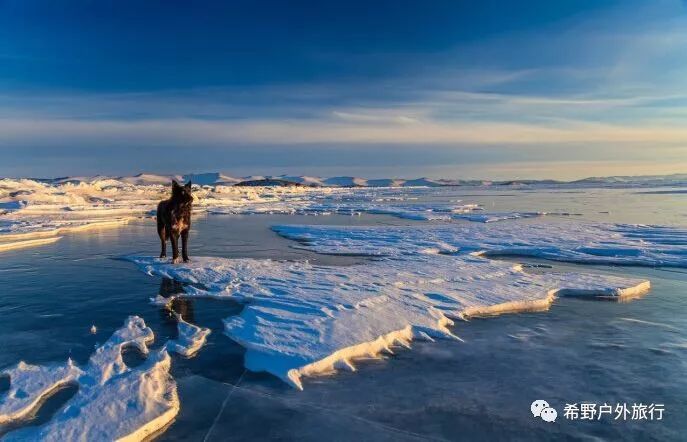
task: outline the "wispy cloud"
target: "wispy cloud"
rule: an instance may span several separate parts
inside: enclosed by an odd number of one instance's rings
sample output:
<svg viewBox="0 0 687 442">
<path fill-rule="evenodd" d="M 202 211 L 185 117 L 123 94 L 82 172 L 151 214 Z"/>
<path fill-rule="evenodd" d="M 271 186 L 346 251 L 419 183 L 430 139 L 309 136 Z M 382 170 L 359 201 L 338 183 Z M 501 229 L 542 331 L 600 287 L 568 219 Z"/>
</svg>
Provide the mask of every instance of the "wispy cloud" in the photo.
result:
<svg viewBox="0 0 687 442">
<path fill-rule="evenodd" d="M 65 141 L 110 145 L 128 143 L 177 146 L 202 145 L 229 146 L 236 144 L 288 145 L 309 143 L 328 144 L 344 143 L 357 144 L 426 144 L 448 146 L 464 144 L 545 145 L 572 143 L 622 143 L 629 146 L 687 145 L 687 128 L 672 126 L 629 126 L 571 121 L 554 125 L 539 125 L 523 123 L 493 122 L 461 122 L 411 121 L 400 124 L 396 121 L 341 121 L 330 119 L 308 120 L 239 120 L 217 121 L 174 118 L 154 120 L 90 120 L 0 119 L 0 131 L 3 135 L 2 144 L 6 146 L 37 145 L 56 146 L 63 145 Z"/>
<path fill-rule="evenodd" d="M 573 162 L 571 153 L 585 146 L 585 160 L 608 168 L 611 153 L 635 165 L 662 164 L 661 171 L 680 162 L 664 158 L 687 157 L 687 129 L 684 124 L 687 107 L 687 16 L 675 13 L 675 6 L 662 2 L 657 12 L 623 8 L 597 16 L 574 17 L 549 29 L 536 29 L 496 36 L 430 52 L 382 54 L 346 54 L 345 62 L 354 65 L 380 64 L 378 59 L 387 60 L 392 67 L 385 75 L 333 78 L 282 84 L 205 87 L 122 93 L 70 91 L 6 90 L 0 93 L 0 148 L 43 147 L 55 150 L 78 145 L 96 152 L 101 148 L 136 146 L 140 148 L 205 146 L 230 150 L 238 146 L 291 148 L 297 145 L 310 145 L 308 157 L 328 148 L 340 150 L 338 158 L 374 145 L 387 152 L 415 147 L 417 158 L 441 151 L 469 149 L 495 166 L 510 160 L 484 152 L 495 147 L 518 152 L 532 164 Z M 517 164 L 519 170 L 538 171 L 537 167 Z"/>
</svg>

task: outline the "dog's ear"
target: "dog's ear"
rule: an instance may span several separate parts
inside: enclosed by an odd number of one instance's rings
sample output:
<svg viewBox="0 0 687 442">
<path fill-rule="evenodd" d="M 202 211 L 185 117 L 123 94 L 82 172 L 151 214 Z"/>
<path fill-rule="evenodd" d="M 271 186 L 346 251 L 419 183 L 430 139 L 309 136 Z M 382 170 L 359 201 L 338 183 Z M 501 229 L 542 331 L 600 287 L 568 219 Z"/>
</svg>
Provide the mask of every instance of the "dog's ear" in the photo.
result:
<svg viewBox="0 0 687 442">
<path fill-rule="evenodd" d="M 191 189 L 192 185 L 192 182 L 189 180 L 185 185 L 185 186 L 187 189 Z"/>
<path fill-rule="evenodd" d="M 181 187 L 177 181 L 173 179 L 172 182 L 172 187 L 175 188 Z"/>
</svg>

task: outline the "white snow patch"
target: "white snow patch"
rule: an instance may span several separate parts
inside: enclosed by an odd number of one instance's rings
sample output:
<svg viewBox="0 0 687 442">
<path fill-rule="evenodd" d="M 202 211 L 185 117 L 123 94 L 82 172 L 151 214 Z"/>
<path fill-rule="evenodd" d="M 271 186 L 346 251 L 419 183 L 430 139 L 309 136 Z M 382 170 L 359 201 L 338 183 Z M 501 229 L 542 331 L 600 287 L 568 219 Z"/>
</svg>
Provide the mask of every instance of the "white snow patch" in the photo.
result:
<svg viewBox="0 0 687 442">
<path fill-rule="evenodd" d="M 207 328 L 203 328 L 186 322 L 179 314 L 175 313 L 177 321 L 178 334 L 178 338 L 167 342 L 166 347 L 169 351 L 173 351 L 185 357 L 192 357 L 205 345 L 207 336 L 210 334 L 211 330 Z"/>
<path fill-rule="evenodd" d="M 148 356 L 143 364 L 133 369 L 127 367 L 122 358 L 122 349 L 133 345 L 143 353 L 148 354 L 147 344 L 154 339 L 153 333 L 140 317 L 133 316 L 128 318 L 123 327 L 116 331 L 104 345 L 98 348 L 84 369 L 77 368 L 70 361 L 64 366 L 37 367 L 21 363 L 9 371 L 11 390 L 0 407 L 7 421 L 18 420 L 25 416 L 45 397 L 61 385 L 71 383 L 78 385 L 78 391 L 56 415 L 46 424 L 38 427 L 26 427 L 7 434 L 6 440 L 33 440 L 54 441 L 77 440 L 106 440 L 137 441 L 142 440 L 160 430 L 171 422 L 179 411 L 179 401 L 174 380 L 169 376 L 170 356 L 164 348 Z"/>
<path fill-rule="evenodd" d="M 148 349 L 147 344 L 151 343 L 154 339 L 154 335 L 152 330 L 146 326 L 142 318 L 136 316 L 132 316 L 127 319 L 124 326 L 113 333 L 113 334 L 103 345 L 96 349 L 95 353 L 90 358 L 86 370 L 90 376 L 100 384 L 104 383 L 114 376 L 122 373 L 128 369 L 122 357 L 122 353 L 125 348 L 134 348 L 144 355 L 148 355 Z"/>
<path fill-rule="evenodd" d="M 182 182 L 183 177 L 179 175 L 162 175 L 141 173 L 135 176 L 112 178 L 112 181 L 118 181 L 125 183 L 139 186 L 150 185 L 169 185 L 172 179 Z M 73 181 L 84 182 L 89 183 L 106 180 L 106 177 L 92 177 L 88 178 L 71 178 L 66 180 Z"/>
<path fill-rule="evenodd" d="M 687 229 L 658 226 L 565 221 L 547 222 L 485 224 L 479 223 L 412 226 L 336 227 L 326 226 L 274 226 L 273 230 L 285 237 L 301 242 L 302 246 L 319 253 L 401 257 L 410 254 L 415 254 L 428 249 L 445 249 L 449 247 L 464 253 L 486 254 L 490 256 L 509 255 L 526 256 L 577 263 L 687 267 Z"/>
<path fill-rule="evenodd" d="M 452 216 L 452 219 L 464 219 L 470 221 L 487 223 L 508 220 L 512 220 L 530 218 L 534 218 L 546 216 L 579 216 L 582 214 L 563 212 L 486 212 L 482 213 L 466 213 L 456 214 Z"/>
<path fill-rule="evenodd" d="M 35 411 L 43 400 L 61 388 L 76 381 L 84 372 L 74 365 L 70 358 L 66 364 L 41 366 L 27 364 L 23 361 L 18 363 L 15 367 L 3 370 L 0 375 L 10 377 L 10 389 L 4 396 L 0 397 L 0 425 L 25 418 Z"/>
</svg>

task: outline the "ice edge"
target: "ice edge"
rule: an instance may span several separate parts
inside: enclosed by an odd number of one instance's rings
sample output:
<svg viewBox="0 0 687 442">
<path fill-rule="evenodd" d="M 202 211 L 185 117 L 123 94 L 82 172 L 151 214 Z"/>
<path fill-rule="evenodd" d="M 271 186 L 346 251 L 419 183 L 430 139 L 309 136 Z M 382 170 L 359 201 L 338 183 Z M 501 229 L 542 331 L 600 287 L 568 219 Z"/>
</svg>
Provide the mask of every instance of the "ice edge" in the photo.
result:
<svg viewBox="0 0 687 442">
<path fill-rule="evenodd" d="M 300 378 L 314 376 L 330 372 L 343 367 L 355 372 L 354 360 L 367 357 L 377 358 L 385 351 L 393 354 L 391 347 L 397 343 L 406 348 L 410 348 L 410 342 L 417 338 L 433 341 L 432 337 L 447 337 L 463 341 L 448 329 L 454 322 L 444 315 L 437 322 L 437 328 L 440 332 L 409 325 L 402 329 L 385 334 L 372 341 L 362 343 L 341 349 L 322 359 L 277 375 L 286 382 L 299 390 L 304 389 Z M 642 296 L 650 291 L 651 285 L 649 280 L 644 280 L 634 286 L 622 288 L 614 288 L 609 290 L 557 289 L 550 290 L 543 299 L 531 301 L 512 301 L 494 305 L 467 308 L 458 316 L 462 319 L 468 319 L 474 317 L 488 317 L 515 313 L 545 311 L 549 309 L 556 298 L 562 296 L 589 296 L 609 298 L 620 300 Z M 246 368 L 256 371 L 268 371 L 261 367 L 246 364 Z"/>
</svg>

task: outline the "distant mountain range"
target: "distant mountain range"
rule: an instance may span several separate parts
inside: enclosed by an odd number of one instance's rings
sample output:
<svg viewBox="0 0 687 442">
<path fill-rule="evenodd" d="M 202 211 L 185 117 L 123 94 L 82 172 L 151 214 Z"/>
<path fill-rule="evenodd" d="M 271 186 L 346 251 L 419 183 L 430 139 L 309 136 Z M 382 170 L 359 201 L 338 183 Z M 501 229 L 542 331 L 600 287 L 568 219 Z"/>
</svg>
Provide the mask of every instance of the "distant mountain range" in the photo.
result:
<svg viewBox="0 0 687 442">
<path fill-rule="evenodd" d="M 687 186 L 687 173 L 667 175 L 591 177 L 572 181 L 544 180 L 471 180 L 419 178 L 413 179 L 387 178 L 371 179 L 349 176 L 342 176 L 326 178 L 311 176 L 291 176 L 287 175 L 271 176 L 253 176 L 238 178 L 215 172 L 180 175 L 163 175 L 142 173 L 134 176 L 115 177 L 107 176 L 79 177 L 64 177 L 52 179 L 41 179 L 40 181 L 56 183 L 78 182 L 91 182 L 101 180 L 115 180 L 135 185 L 144 185 L 167 184 L 173 179 L 186 182 L 190 180 L 195 184 L 201 185 L 281 186 L 290 186 L 297 185 L 313 187 L 409 187 L 420 186 L 431 187 L 454 186 L 482 186 L 486 187 L 499 186 L 509 187 L 526 186 L 553 186 L 606 187 L 622 187 L 679 186 Z"/>
</svg>

